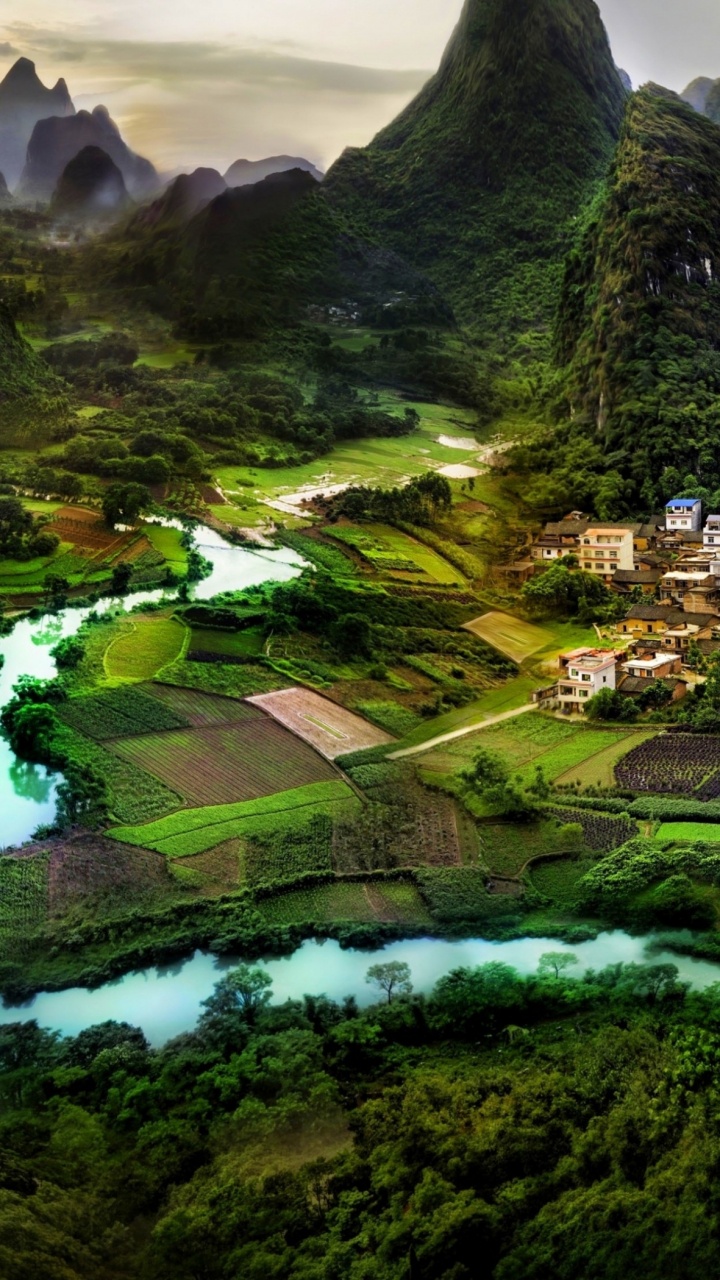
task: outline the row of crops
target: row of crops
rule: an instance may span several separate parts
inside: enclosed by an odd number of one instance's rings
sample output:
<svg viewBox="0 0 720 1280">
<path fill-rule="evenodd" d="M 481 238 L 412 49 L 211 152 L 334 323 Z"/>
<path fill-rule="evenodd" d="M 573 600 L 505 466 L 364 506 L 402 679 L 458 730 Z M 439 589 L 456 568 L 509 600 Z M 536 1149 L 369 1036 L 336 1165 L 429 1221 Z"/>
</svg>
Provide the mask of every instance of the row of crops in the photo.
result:
<svg viewBox="0 0 720 1280">
<path fill-rule="evenodd" d="M 633 791 L 660 794 L 694 795 L 699 800 L 709 800 L 720 797 L 720 738 L 710 735 L 664 734 L 644 741 L 615 764 L 615 778 L 620 787 Z"/>
<path fill-rule="evenodd" d="M 152 732 L 172 730 L 186 727 L 189 721 L 171 707 L 160 700 L 132 687 L 119 687 L 98 695 L 72 699 L 59 707 L 59 714 L 67 725 L 98 741 Z"/>
</svg>

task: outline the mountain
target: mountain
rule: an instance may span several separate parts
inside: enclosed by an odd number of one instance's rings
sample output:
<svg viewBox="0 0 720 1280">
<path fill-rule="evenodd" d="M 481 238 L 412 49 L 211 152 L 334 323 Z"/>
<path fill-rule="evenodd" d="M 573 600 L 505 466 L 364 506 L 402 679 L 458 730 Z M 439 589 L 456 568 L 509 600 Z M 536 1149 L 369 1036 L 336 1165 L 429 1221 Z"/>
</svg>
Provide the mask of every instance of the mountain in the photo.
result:
<svg viewBox="0 0 720 1280">
<path fill-rule="evenodd" d="M 310 162 L 302 158 L 283 156 L 277 156 L 255 161 L 240 159 L 231 165 L 224 177 L 227 186 L 232 188 L 255 184 L 274 174 L 285 172 L 295 169 L 308 172 L 320 183 L 323 179 L 323 174 Z"/>
<path fill-rule="evenodd" d="M 129 197 L 121 171 L 104 150 L 88 145 L 66 165 L 51 200 L 50 212 L 56 216 L 78 218 L 106 218 L 122 212 L 129 203 Z"/>
<path fill-rule="evenodd" d="M 649 85 L 630 98 L 619 144 L 605 192 L 598 198 L 567 265 L 558 330 L 558 355 L 567 375 L 567 415 L 577 432 L 600 447 L 604 466 L 613 453 L 622 472 L 635 480 L 636 491 L 657 480 L 666 466 L 680 467 L 682 476 L 692 472 L 703 485 L 720 486 L 720 460 L 717 449 L 720 384 L 720 129 L 668 90 Z M 662 487 L 656 492 L 646 486 L 645 503 L 648 512 L 670 495 Z"/>
<path fill-rule="evenodd" d="M 707 77 L 698 77 L 687 86 L 680 96 L 685 101 L 701 114 L 705 114 L 708 97 L 716 82 L 712 79 Z"/>
<path fill-rule="evenodd" d="M 213 342 L 233 338 L 261 339 L 277 331 L 285 332 L 306 318 L 309 307 L 340 303 L 351 311 L 371 301 L 381 307 L 400 298 L 447 322 L 451 317 L 435 286 L 394 252 L 363 241 L 345 219 L 325 198 L 322 187 L 306 170 L 293 170 L 271 176 L 254 185 L 224 190 L 188 223 L 165 224 L 162 235 L 136 217 L 114 235 L 115 247 L 111 256 L 114 281 L 143 290 L 145 303 L 172 315 L 184 333 Z"/>
<path fill-rule="evenodd" d="M 50 118 L 39 121 L 33 130 L 28 147 L 27 158 L 16 195 L 22 202 L 49 201 L 66 166 L 80 151 L 89 146 L 102 149 L 119 168 L 129 192 L 134 198 L 145 198 L 157 190 L 159 183 L 157 172 L 149 161 L 136 155 L 125 144 L 116 125 L 104 106 L 97 106 L 91 113 L 84 110 L 65 118 Z"/>
<path fill-rule="evenodd" d="M 69 117 L 74 115 L 75 110 L 64 80 L 60 79 L 52 89 L 45 88 L 37 75 L 34 63 L 25 58 L 20 58 L 10 70 L 0 84 L 0 169 L 4 174 L 10 188 L 14 187 L 20 177 L 25 161 L 27 147 L 36 123 L 50 116 Z"/>
<path fill-rule="evenodd" d="M 0 172 L 0 205 L 8 204 L 12 201 L 12 197 L 7 185 L 4 175 Z"/>
<path fill-rule="evenodd" d="M 69 406 L 62 389 L 62 385 L 20 336 L 10 315 L 0 303 L 0 446 L 27 447 L 37 443 L 46 443 L 55 430 L 67 422 L 69 415 Z"/>
<path fill-rule="evenodd" d="M 593 0 L 468 0 L 438 71 L 411 104 L 367 148 L 347 150 L 330 170 L 323 185 L 334 205 L 368 235 L 379 237 L 427 271 L 454 303 L 462 318 L 492 341 L 497 333 L 547 328 L 555 307 L 564 256 L 570 244 L 574 219 L 606 171 L 618 136 L 626 95 L 616 69 L 599 12 Z"/>
<path fill-rule="evenodd" d="M 136 227 L 157 227 L 175 223 L 184 223 L 188 221 L 212 200 L 227 190 L 225 181 L 216 170 L 208 168 L 199 168 L 190 174 L 183 174 L 174 179 L 157 199 L 137 212 L 134 220 Z"/>
</svg>

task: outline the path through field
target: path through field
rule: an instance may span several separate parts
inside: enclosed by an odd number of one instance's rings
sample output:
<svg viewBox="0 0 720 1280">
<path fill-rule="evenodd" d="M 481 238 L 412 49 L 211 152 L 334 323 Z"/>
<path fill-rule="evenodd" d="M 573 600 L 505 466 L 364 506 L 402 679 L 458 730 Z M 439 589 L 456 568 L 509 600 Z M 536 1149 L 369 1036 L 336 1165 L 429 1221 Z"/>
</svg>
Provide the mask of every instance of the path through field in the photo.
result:
<svg viewBox="0 0 720 1280">
<path fill-rule="evenodd" d="M 435 747 L 510 719 L 530 711 L 537 710 L 537 704 L 529 703 L 520 707 L 485 719 L 473 724 L 439 736 L 424 743 L 389 754 L 386 758 L 390 760 L 405 758 L 429 751 Z"/>
</svg>

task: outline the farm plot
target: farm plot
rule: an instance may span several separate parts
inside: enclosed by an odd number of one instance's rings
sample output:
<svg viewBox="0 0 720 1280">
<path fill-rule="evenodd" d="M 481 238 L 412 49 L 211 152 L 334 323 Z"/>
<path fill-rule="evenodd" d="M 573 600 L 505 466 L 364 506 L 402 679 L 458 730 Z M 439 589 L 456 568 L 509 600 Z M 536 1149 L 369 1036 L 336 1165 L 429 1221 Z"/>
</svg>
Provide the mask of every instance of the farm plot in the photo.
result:
<svg viewBox="0 0 720 1280">
<path fill-rule="evenodd" d="M 615 766 L 615 777 L 619 786 L 636 791 L 660 794 L 694 794 L 699 800 L 709 800 L 720 797 L 720 737 L 708 735 L 663 734 L 646 741 L 623 757 Z"/>
<path fill-rule="evenodd" d="M 155 731 L 165 731 L 187 727 L 192 722 L 173 708 L 135 688 L 121 687 L 94 696 L 74 698 L 59 706 L 58 712 L 64 723 L 87 736 L 99 741 Z"/>
<path fill-rule="evenodd" d="M 464 581 L 462 574 L 427 546 L 408 535 L 388 526 L 380 525 L 369 525 L 361 527 L 336 525 L 327 527 L 323 532 L 353 549 L 377 571 L 397 575 L 420 575 L 441 584 L 456 584 Z"/>
<path fill-rule="evenodd" d="M 583 765 L 595 756 L 627 738 L 627 732 L 620 730 L 594 730 L 578 728 L 572 737 L 534 759 L 531 763 L 523 765 L 518 771 L 523 782 L 530 782 L 534 776 L 536 766 L 541 765 L 547 781 L 554 781 L 566 774 L 572 769 Z"/>
<path fill-rule="evenodd" d="M 53 844 L 49 860 L 49 916 L 61 916 L 80 902 L 96 901 L 98 908 L 104 912 L 115 903 L 126 908 L 129 894 L 135 903 L 139 898 L 163 894 L 170 886 L 166 861 L 156 854 L 134 847 L 119 844 L 96 834 L 86 834 Z"/>
<path fill-rule="evenodd" d="M 176 619 L 156 617 L 133 620 L 131 630 L 126 631 L 111 643 L 106 652 L 104 662 L 106 674 L 111 679 L 134 681 L 151 680 L 161 669 L 181 657 L 190 631 Z"/>
<path fill-rule="evenodd" d="M 236 838 L 247 840 L 297 828 L 299 818 L 306 819 L 318 814 L 326 814 L 335 820 L 341 813 L 353 814 L 359 811 L 360 803 L 346 782 L 336 781 L 317 783 L 253 800 L 226 805 L 180 810 L 154 822 L 112 829 L 108 834 L 115 840 L 156 850 L 174 858 L 193 856 L 214 848 L 226 841 Z"/>
<path fill-rule="evenodd" d="M 43 853 L 16 857 L 0 857 L 0 938 L 5 945 L 22 948 L 22 943 L 28 932 L 45 920 L 47 914 L 48 896 L 48 855 Z"/>
<path fill-rule="evenodd" d="M 465 624 L 464 628 L 515 662 L 519 664 L 548 645 L 548 635 L 539 627 L 505 613 L 493 611 Z"/>
<path fill-rule="evenodd" d="M 268 717 L 238 724 L 222 725 L 120 739 L 111 744 L 111 749 L 123 759 L 144 770 L 178 792 L 189 805 L 217 805 L 267 796 L 277 792 L 337 778 L 337 772 L 331 764 Z"/>
<path fill-rule="evenodd" d="M 62 542 L 71 543 L 78 549 L 91 557 L 101 553 L 119 552 L 129 544 L 135 535 L 131 532 L 119 533 L 108 527 L 98 513 L 84 508 L 67 506 L 59 508 L 50 524 L 50 530 L 58 535 Z"/>
<path fill-rule="evenodd" d="M 328 923 L 340 921 L 370 922 L 375 921 L 415 924 L 430 923 L 430 916 L 417 890 L 412 884 L 375 882 L 364 884 L 340 882 L 304 890 L 297 890 L 260 901 L 258 905 L 263 915 L 274 924 Z"/>
<path fill-rule="evenodd" d="M 638 836 L 638 824 L 630 818 L 614 817 L 595 811 L 554 808 L 550 811 L 560 824 L 580 824 L 583 831 L 583 840 L 589 850 L 599 853 L 606 853 L 612 851 L 628 841 Z"/>
<path fill-rule="evenodd" d="M 656 735 L 656 730 L 646 730 L 629 734 L 608 746 L 587 760 L 558 776 L 556 781 L 562 785 L 579 783 L 584 787 L 594 786 L 611 787 L 615 786 L 615 767 L 620 759 L 635 748 Z"/>
<path fill-rule="evenodd" d="M 656 834 L 655 839 L 662 843 L 667 841 L 720 843 L 720 824 L 716 823 L 692 822 L 669 822 L 662 823 Z"/>
<path fill-rule="evenodd" d="M 363 749 L 392 743 L 394 739 L 386 732 L 370 724 L 359 716 L 309 690 L 290 688 L 279 692 L 259 695 L 248 700 L 313 747 L 329 760 Z"/>
<path fill-rule="evenodd" d="M 173 714 L 178 717 L 178 726 L 208 727 L 216 725 L 253 721 L 257 723 L 266 720 L 264 715 L 246 702 L 230 697 L 205 693 L 201 691 L 162 684 L 148 684 L 143 687 L 143 691 L 165 706 L 169 714 Z"/>
</svg>

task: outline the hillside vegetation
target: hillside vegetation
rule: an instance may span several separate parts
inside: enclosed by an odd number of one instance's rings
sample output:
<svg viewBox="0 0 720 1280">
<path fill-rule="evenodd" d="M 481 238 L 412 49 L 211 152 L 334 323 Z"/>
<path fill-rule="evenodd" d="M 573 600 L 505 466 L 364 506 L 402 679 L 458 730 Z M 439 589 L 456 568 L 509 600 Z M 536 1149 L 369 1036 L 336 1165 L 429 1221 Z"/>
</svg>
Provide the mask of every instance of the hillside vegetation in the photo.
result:
<svg viewBox="0 0 720 1280">
<path fill-rule="evenodd" d="M 379 235 L 433 277 L 467 320 L 489 336 L 498 326 L 507 331 L 547 326 L 554 312 L 563 258 L 570 245 L 571 222 L 606 171 L 620 126 L 625 92 L 617 74 L 597 6 L 589 0 L 468 0 L 438 72 L 406 110 L 365 149 L 348 149 L 327 176 L 325 186 L 334 205 L 371 233 Z"/>
</svg>

